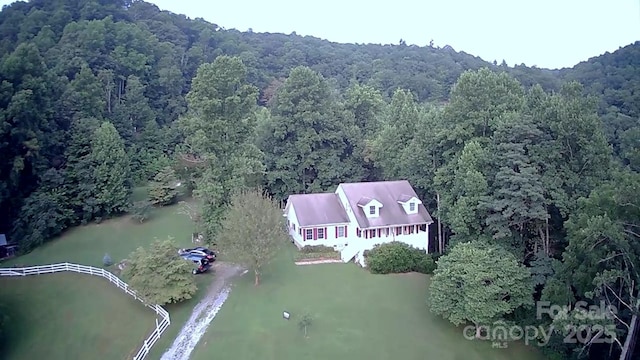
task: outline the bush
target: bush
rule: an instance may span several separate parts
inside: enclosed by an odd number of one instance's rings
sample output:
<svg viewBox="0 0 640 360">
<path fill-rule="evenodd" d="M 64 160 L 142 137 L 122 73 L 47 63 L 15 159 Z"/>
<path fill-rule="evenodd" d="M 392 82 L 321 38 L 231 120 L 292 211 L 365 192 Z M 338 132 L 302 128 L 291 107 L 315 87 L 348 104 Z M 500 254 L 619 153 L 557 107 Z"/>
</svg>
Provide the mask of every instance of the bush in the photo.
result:
<svg viewBox="0 0 640 360">
<path fill-rule="evenodd" d="M 108 267 L 112 265 L 113 263 L 112 259 L 109 254 L 105 254 L 103 258 L 103 265 L 106 267 Z"/>
<path fill-rule="evenodd" d="M 436 267 L 435 263 L 431 255 L 427 254 L 424 250 L 417 249 L 405 243 L 395 241 L 375 246 L 372 250 L 365 252 L 366 261 L 368 269 L 373 273 L 378 274 L 417 272 L 428 274 L 433 272 Z"/>
<path fill-rule="evenodd" d="M 340 253 L 335 251 L 330 251 L 332 252 L 309 253 L 302 253 L 302 252 L 295 254 L 294 259 L 294 261 L 308 260 L 317 259 L 333 259 L 337 260 L 341 259 Z"/>
<path fill-rule="evenodd" d="M 437 267 L 436 263 L 431 255 L 425 253 L 419 250 L 421 254 L 417 255 L 415 267 L 413 271 L 425 274 L 432 274 Z"/>
<path fill-rule="evenodd" d="M 140 223 L 142 223 L 149 218 L 152 208 L 152 203 L 148 200 L 138 201 L 133 203 L 130 207 L 129 211 L 132 215 L 132 218 L 136 220 Z"/>
<path fill-rule="evenodd" d="M 305 253 L 331 253 L 336 252 L 333 247 L 326 246 L 322 245 L 317 245 L 319 246 L 304 246 L 301 250 L 300 248 L 300 252 Z"/>
</svg>

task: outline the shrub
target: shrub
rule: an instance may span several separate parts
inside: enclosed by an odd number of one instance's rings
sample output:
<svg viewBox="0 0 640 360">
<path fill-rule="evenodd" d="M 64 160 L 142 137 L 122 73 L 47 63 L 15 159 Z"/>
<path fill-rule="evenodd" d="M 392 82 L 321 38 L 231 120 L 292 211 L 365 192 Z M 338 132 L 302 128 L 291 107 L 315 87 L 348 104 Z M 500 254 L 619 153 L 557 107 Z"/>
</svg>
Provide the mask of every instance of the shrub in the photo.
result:
<svg viewBox="0 0 640 360">
<path fill-rule="evenodd" d="M 295 254 L 294 259 L 294 261 L 308 260 L 317 259 L 333 259 L 337 260 L 341 259 L 340 253 L 335 251 L 330 251 L 332 252 L 310 253 L 302 253 L 302 252 Z"/>
<path fill-rule="evenodd" d="M 333 247 L 326 246 L 322 245 L 317 245 L 319 246 L 305 246 L 300 249 L 300 252 L 305 253 L 329 253 L 336 252 Z"/>
<path fill-rule="evenodd" d="M 417 255 L 415 267 L 413 271 L 425 274 L 432 274 L 437 267 L 436 263 L 431 255 L 425 253 L 419 250 L 421 254 Z"/>
<path fill-rule="evenodd" d="M 374 246 L 372 250 L 365 252 L 366 261 L 368 269 L 373 273 L 380 274 L 413 272 L 413 271 L 427 274 L 432 273 L 436 266 L 432 257 L 423 250 L 418 249 L 404 243 L 398 241 Z"/>
<path fill-rule="evenodd" d="M 152 208 L 152 203 L 148 200 L 141 200 L 143 201 L 138 201 L 134 203 L 130 206 L 129 212 L 132 214 L 132 218 L 142 223 L 149 218 Z"/>
<path fill-rule="evenodd" d="M 109 254 L 105 254 L 102 261 L 104 266 L 107 267 L 111 266 L 113 263 L 112 259 Z"/>
</svg>

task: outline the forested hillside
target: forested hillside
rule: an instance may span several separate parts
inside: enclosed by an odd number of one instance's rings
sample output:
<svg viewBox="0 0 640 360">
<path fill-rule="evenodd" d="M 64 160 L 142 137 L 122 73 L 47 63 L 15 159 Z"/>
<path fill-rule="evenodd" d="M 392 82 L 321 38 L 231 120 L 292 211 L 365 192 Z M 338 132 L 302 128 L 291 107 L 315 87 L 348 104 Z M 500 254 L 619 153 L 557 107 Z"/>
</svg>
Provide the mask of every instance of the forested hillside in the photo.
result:
<svg viewBox="0 0 640 360">
<path fill-rule="evenodd" d="M 640 74 L 638 70 L 640 66 L 640 41 L 627 46 L 613 53 L 595 57 L 579 64 L 571 69 L 565 69 L 561 71 L 561 79 L 578 81 L 584 84 L 587 92 L 599 98 L 599 109 L 609 141 L 613 147 L 615 155 L 629 165 L 636 171 L 640 171 L 640 155 L 639 149 L 640 129 L 637 122 L 640 117 Z"/>
<path fill-rule="evenodd" d="M 561 304 L 604 301 L 619 308 L 616 344 L 566 344 L 560 331 L 545 350 L 561 359 L 576 359 L 586 354 L 595 359 L 618 356 L 639 307 L 637 262 L 640 251 L 638 243 L 640 169 L 639 124 L 640 42 L 559 71 L 491 63 L 448 47 L 337 44 L 311 37 L 225 30 L 216 25 L 167 12 L 142 1 L 90 0 L 38 0 L 11 4 L 0 13 L 0 210 L 0 230 L 27 252 L 72 226 L 111 217 L 133 210 L 130 198 L 134 186 L 182 180 L 202 203 L 201 230 L 214 237 L 231 192 L 239 187 L 261 185 L 281 201 L 289 194 L 331 190 L 340 182 L 405 178 L 411 182 L 437 220 L 438 240 L 435 251 L 444 251 L 461 242 L 482 241 L 507 250 L 529 268 L 537 282 L 531 298 Z M 537 319 L 533 308 L 507 315 L 507 319 L 549 325 L 550 319 Z"/>
</svg>

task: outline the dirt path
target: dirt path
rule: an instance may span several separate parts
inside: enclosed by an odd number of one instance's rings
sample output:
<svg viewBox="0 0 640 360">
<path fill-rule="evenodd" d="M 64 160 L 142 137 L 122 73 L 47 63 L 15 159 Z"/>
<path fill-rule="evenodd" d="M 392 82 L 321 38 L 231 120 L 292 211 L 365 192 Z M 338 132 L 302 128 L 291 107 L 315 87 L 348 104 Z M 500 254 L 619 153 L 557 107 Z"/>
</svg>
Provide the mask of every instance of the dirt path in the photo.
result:
<svg viewBox="0 0 640 360">
<path fill-rule="evenodd" d="M 225 263 L 215 263 L 213 268 L 215 272 L 214 280 L 205 296 L 201 301 L 194 309 L 190 318 L 185 324 L 169 349 L 162 355 L 161 360 L 188 360 L 195 347 L 227 298 L 230 292 L 229 280 L 242 272 L 240 267 Z"/>
</svg>

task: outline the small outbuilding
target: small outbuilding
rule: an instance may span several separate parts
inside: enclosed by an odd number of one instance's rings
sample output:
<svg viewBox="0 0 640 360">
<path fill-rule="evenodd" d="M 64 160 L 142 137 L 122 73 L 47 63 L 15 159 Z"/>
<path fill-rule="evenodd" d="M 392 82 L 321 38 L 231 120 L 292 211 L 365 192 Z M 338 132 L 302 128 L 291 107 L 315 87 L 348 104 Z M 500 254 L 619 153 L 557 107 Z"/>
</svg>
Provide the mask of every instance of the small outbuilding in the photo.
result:
<svg viewBox="0 0 640 360">
<path fill-rule="evenodd" d="M 17 249 L 17 245 L 12 245 L 8 243 L 7 239 L 5 234 L 0 234 L 0 259 L 12 257 L 16 255 Z"/>
</svg>

